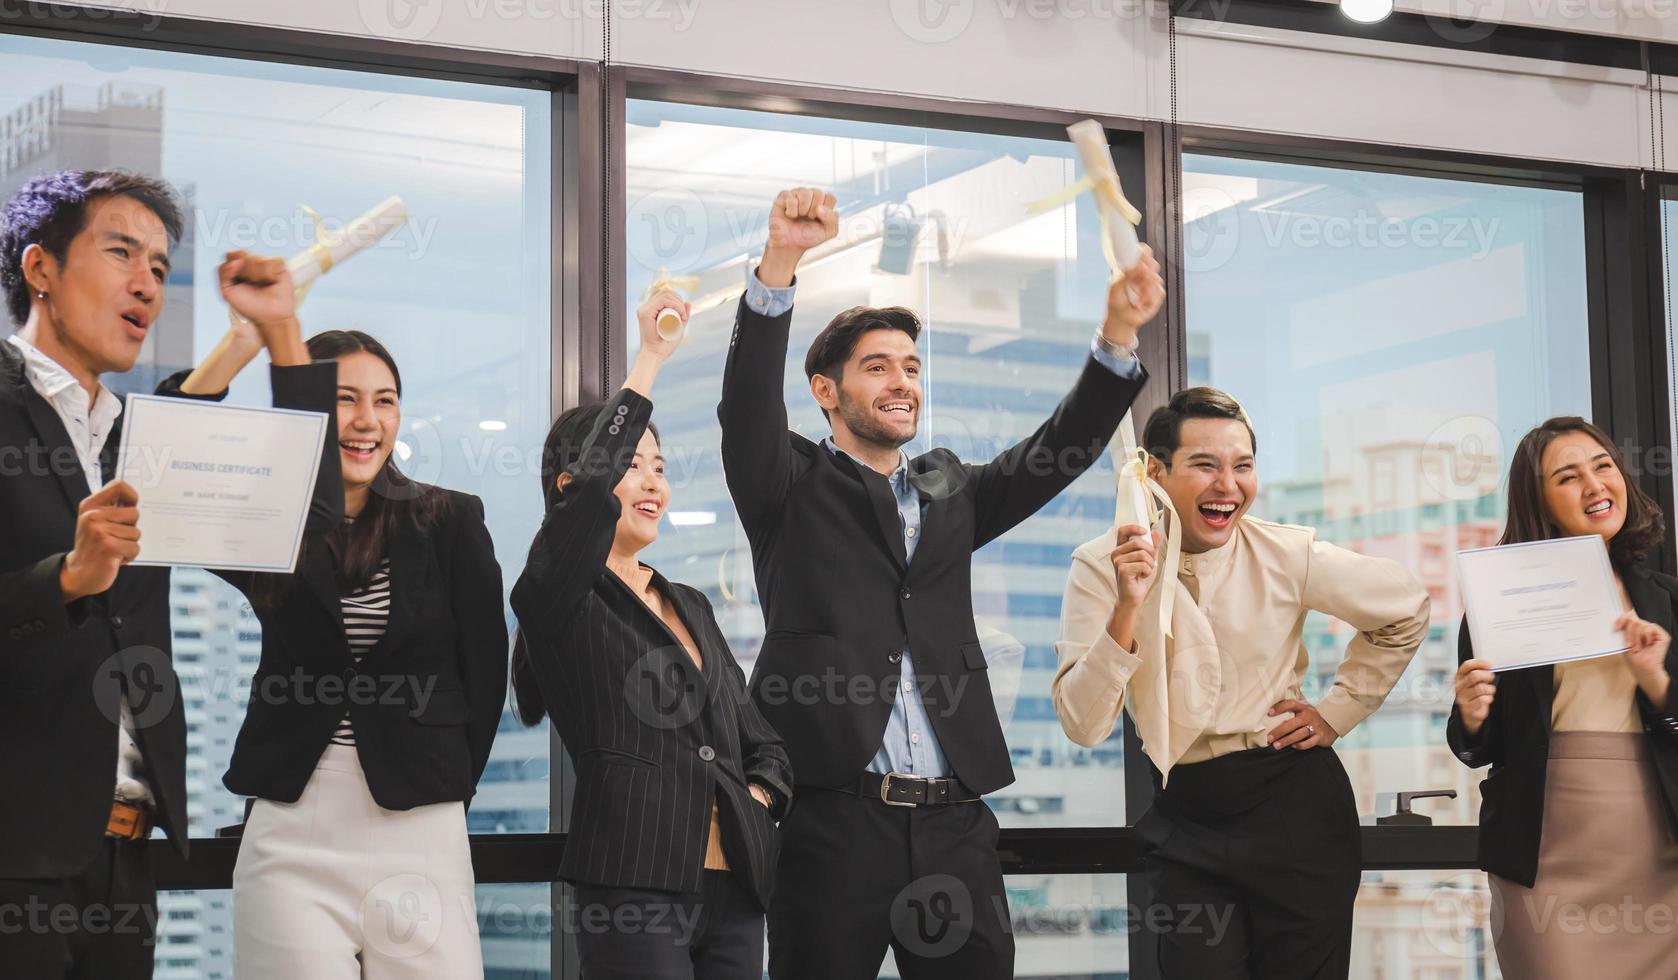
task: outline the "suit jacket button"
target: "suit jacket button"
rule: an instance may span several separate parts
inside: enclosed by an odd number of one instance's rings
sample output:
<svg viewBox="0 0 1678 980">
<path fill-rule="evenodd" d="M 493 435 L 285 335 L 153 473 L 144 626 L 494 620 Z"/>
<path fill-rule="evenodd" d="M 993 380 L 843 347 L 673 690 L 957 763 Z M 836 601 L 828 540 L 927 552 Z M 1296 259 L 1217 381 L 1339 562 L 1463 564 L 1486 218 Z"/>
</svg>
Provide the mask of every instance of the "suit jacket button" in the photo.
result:
<svg viewBox="0 0 1678 980">
<path fill-rule="evenodd" d="M 699 747 L 698 754 L 702 760 L 708 763 L 713 761 L 716 755 L 715 750 L 709 745 Z"/>
<path fill-rule="evenodd" d="M 910 599 L 912 594 L 909 589 L 905 589 L 900 592 L 900 598 L 904 600 Z"/>
<path fill-rule="evenodd" d="M 120 629 L 124 626 L 124 619 L 119 615 L 112 615 L 110 618 L 110 623 L 113 628 Z"/>
<path fill-rule="evenodd" d="M 896 664 L 902 660 L 902 653 L 898 650 L 893 650 L 888 653 L 887 659 L 889 663 Z"/>
</svg>

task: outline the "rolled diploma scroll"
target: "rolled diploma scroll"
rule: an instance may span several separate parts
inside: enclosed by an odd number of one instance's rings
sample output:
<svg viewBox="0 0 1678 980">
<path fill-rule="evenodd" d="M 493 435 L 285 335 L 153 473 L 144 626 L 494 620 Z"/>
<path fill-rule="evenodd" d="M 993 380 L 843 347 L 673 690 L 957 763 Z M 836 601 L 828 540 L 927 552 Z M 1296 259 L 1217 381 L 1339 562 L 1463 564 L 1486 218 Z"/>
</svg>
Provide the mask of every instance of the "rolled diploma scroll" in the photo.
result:
<svg viewBox="0 0 1678 980">
<path fill-rule="evenodd" d="M 649 298 L 658 291 L 667 289 L 681 293 L 690 291 L 701 285 L 697 276 L 671 276 L 665 268 L 659 268 L 655 274 L 654 281 L 650 283 L 643 295 L 643 301 Z M 672 307 L 663 307 L 656 314 L 655 323 L 658 333 L 665 340 L 675 340 L 680 336 L 683 326 L 680 312 Z"/>
<path fill-rule="evenodd" d="M 1104 244 L 1110 266 L 1115 276 L 1133 267 L 1141 261 L 1140 245 L 1134 226 L 1141 221 L 1141 215 L 1124 196 L 1102 126 L 1094 120 L 1084 120 L 1067 127 L 1067 132 L 1077 151 L 1091 190 L 1095 197 L 1104 234 Z"/>
<path fill-rule="evenodd" d="M 1094 120 L 1085 120 L 1066 127 L 1079 156 L 1089 188 L 1095 196 L 1103 233 L 1104 253 L 1115 277 L 1141 261 L 1140 245 L 1133 222 L 1140 220 L 1140 213 L 1124 198 L 1102 126 Z M 1146 453 L 1138 453 L 1132 415 L 1127 412 L 1116 433 L 1115 457 L 1119 464 L 1115 526 L 1136 525 L 1150 528 L 1158 518 L 1146 478 Z"/>
<path fill-rule="evenodd" d="M 400 197 L 392 196 L 371 210 L 355 219 L 334 235 L 327 233 L 318 215 L 305 208 L 315 219 L 319 232 L 318 241 L 286 262 L 300 295 L 320 276 L 359 252 L 375 244 L 407 221 L 407 208 Z"/>
</svg>

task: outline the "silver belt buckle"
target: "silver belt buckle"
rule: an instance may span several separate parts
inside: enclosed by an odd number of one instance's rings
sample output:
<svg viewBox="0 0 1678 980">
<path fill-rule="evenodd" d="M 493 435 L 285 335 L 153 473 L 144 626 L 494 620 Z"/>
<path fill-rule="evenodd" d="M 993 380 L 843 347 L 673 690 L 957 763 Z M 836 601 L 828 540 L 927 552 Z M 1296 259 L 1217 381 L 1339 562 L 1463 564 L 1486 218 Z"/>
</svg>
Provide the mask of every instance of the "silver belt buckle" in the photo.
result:
<svg viewBox="0 0 1678 980">
<path fill-rule="evenodd" d="M 888 798 L 889 788 L 894 778 L 904 779 L 919 778 L 911 775 L 892 771 L 883 776 L 880 793 L 880 798 L 883 803 L 889 806 L 907 807 L 911 808 L 918 807 L 918 803 L 906 801 L 895 801 Z"/>
</svg>

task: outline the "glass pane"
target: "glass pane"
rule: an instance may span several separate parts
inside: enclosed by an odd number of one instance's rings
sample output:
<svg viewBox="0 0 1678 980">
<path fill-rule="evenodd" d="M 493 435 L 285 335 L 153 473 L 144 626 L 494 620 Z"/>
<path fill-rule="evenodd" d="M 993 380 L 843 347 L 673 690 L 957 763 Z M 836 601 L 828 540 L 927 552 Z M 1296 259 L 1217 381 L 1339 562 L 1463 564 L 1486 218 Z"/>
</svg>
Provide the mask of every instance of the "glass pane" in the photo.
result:
<svg viewBox="0 0 1678 980">
<path fill-rule="evenodd" d="M 1010 920 L 1016 943 L 1015 977 L 1019 980 L 1126 980 L 1130 975 L 1130 933 L 1147 922 L 1142 912 L 1129 906 L 1126 879 L 1123 875 L 1010 875 L 1006 880 Z M 889 952 L 879 976 L 896 978 L 902 976 Z"/>
<path fill-rule="evenodd" d="M 1678 320 L 1674 314 L 1675 305 L 1673 291 L 1678 281 L 1678 265 L 1675 261 L 1671 242 L 1678 233 L 1678 201 L 1663 198 L 1661 205 L 1664 312 L 1666 320 L 1668 355 L 1669 400 L 1668 405 L 1672 437 L 1671 446 L 1678 447 L 1678 329 Z M 1678 467 L 1670 467 L 1676 481 L 1678 481 Z M 1674 194 L 1674 189 L 1666 188 L 1663 194 Z"/>
<path fill-rule="evenodd" d="M 550 261 L 550 97 L 547 92 L 205 57 L 0 35 L 0 114 L 8 137 L 0 149 L 0 196 L 37 173 L 56 169 L 120 167 L 164 177 L 189 203 L 187 229 L 166 288 L 165 310 L 134 371 L 111 384 L 116 391 L 145 390 L 208 351 L 228 327 L 214 269 L 233 248 L 289 256 L 311 245 L 316 229 L 302 206 L 316 208 L 329 227 L 339 227 L 394 194 L 409 208 L 409 224 L 316 283 L 299 312 L 308 332 L 347 327 L 372 333 L 390 348 L 404 375 L 404 424 L 397 457 L 411 476 L 482 496 L 509 589 L 541 516 L 538 469 L 528 450 L 541 445 L 549 419 Z M 189 726 L 189 812 L 194 836 L 242 820 L 242 804 L 220 786 L 260 649 L 260 629 L 239 595 L 205 572 L 183 571 L 173 577 L 175 642 Z M 505 726 L 470 814 L 473 832 L 547 829 L 546 733 Z M 259 363 L 235 382 L 230 402 L 268 405 L 267 374 Z"/>
<path fill-rule="evenodd" d="M 553 907 L 550 896 L 554 889 L 547 883 L 480 885 L 477 890 L 479 928 L 485 967 L 485 980 L 547 980 L 551 975 L 551 945 L 553 934 Z"/>
<path fill-rule="evenodd" d="M 631 100 L 627 113 L 627 333 L 634 344 L 633 309 L 659 269 L 699 278 L 689 336 L 660 377 L 655 409 L 672 486 L 671 517 L 649 557 L 664 573 L 708 592 L 739 661 L 750 672 L 763 632 L 747 546 L 723 481 L 715 407 L 736 305 L 748 267 L 764 246 L 769 205 L 779 190 L 797 185 L 830 188 L 839 199 L 842 229 L 836 245 L 801 268 L 786 376 L 786 399 L 793 428 L 818 441 L 830 432 L 807 389 L 802 362 L 810 341 L 835 313 L 854 305 L 905 305 L 919 312 L 926 327 L 918 344 L 926 369 L 921 429 L 910 454 L 946 446 L 968 461 L 986 461 L 1042 424 L 1078 374 L 1104 301 L 1107 272 L 1087 196 L 1033 218 L 1024 206 L 1078 179 L 1072 149 L 1066 141 L 1029 139 Z M 1092 751 L 1076 746 L 1062 732 L 1050 701 L 1060 601 L 1072 550 L 1111 525 L 1114 470 L 1106 458 L 1041 512 L 973 556 L 974 612 L 1019 780 L 989 800 L 1006 826 L 1120 824 L 1124 814 L 1120 733 Z"/>
<path fill-rule="evenodd" d="M 231 892 L 227 890 L 158 892 L 157 938 L 154 956 L 154 980 L 230 980 L 233 976 L 233 949 Z"/>
<path fill-rule="evenodd" d="M 1418 803 L 1438 823 L 1476 823 L 1480 776 L 1454 760 L 1444 742 L 1462 608 L 1455 577 L 1455 551 L 1494 544 L 1504 522 L 1503 486 L 1511 451 L 1526 430 L 1552 415 L 1591 414 L 1582 199 L 1579 193 L 1188 154 L 1183 161 L 1189 382 L 1224 388 L 1242 402 L 1256 425 L 1260 493 L 1250 513 L 1263 519 L 1315 527 L 1322 538 L 1358 552 L 1390 558 L 1417 574 L 1432 597 L 1432 624 L 1427 639 L 1381 710 L 1337 743 L 1366 819 L 1393 811 L 1397 791 L 1455 788 L 1459 798 Z M 1329 684 L 1352 634 L 1348 626 L 1313 612 L 1304 634 L 1312 665 L 1304 690 L 1315 701 Z"/>
<path fill-rule="evenodd" d="M 1475 871 L 1365 872 L 1356 901 L 1351 976 L 1361 978 L 1391 978 L 1395 980 L 1499 980 L 1503 976 L 1496 961 L 1491 918 L 1491 899 L 1485 874 Z"/>
</svg>

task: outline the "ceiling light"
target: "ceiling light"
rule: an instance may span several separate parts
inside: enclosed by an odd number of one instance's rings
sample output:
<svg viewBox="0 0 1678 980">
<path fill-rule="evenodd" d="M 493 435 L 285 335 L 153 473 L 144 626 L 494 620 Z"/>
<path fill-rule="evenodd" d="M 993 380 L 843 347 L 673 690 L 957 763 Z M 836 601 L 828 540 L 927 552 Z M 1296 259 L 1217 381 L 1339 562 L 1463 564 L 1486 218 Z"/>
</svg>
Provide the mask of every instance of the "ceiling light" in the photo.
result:
<svg viewBox="0 0 1678 980">
<path fill-rule="evenodd" d="M 1340 7 L 1344 15 L 1350 19 L 1359 23 L 1372 24 L 1385 20 L 1394 10 L 1394 0 L 1340 0 Z"/>
</svg>

